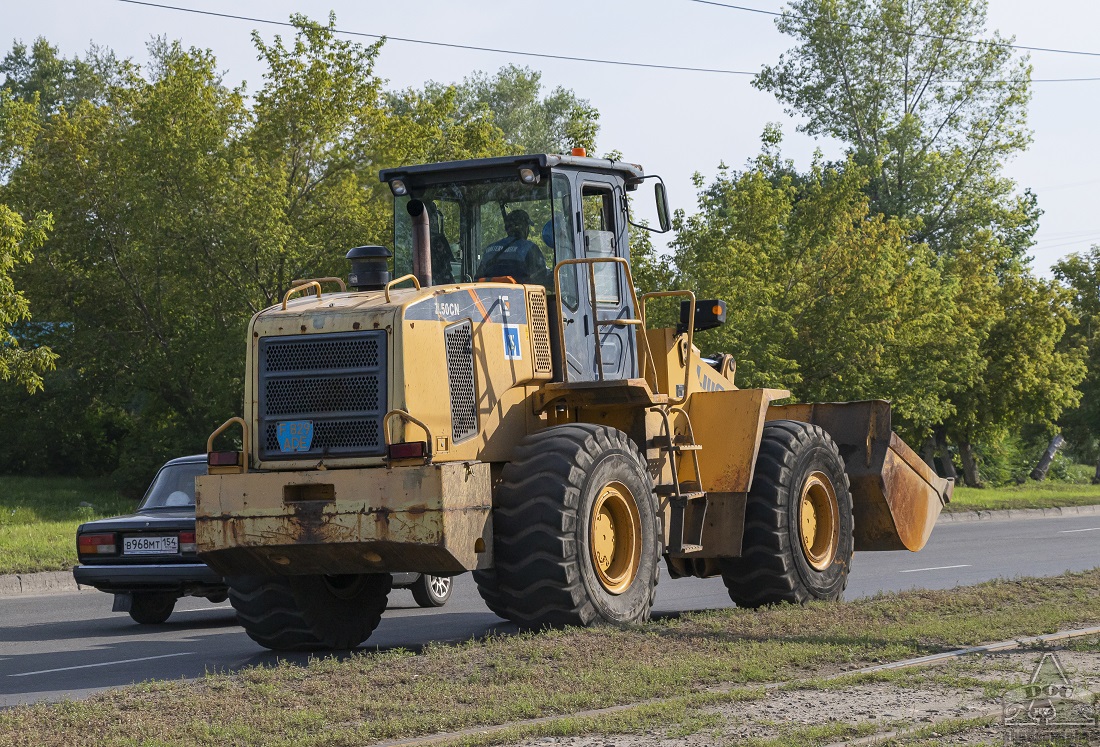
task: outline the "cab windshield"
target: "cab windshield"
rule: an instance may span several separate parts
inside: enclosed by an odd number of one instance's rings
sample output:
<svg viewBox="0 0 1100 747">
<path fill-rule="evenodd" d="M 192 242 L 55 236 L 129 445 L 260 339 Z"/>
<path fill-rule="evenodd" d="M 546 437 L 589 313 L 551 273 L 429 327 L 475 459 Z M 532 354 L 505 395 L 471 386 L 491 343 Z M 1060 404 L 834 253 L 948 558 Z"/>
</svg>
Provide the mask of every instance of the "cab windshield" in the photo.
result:
<svg viewBox="0 0 1100 747">
<path fill-rule="evenodd" d="M 167 508 L 176 508 L 195 507 L 195 478 L 207 474 L 207 465 L 203 462 L 191 462 L 165 466 L 159 471 L 140 505 L 140 510 Z"/>
<path fill-rule="evenodd" d="M 411 195 L 395 198 L 395 277 L 412 273 L 413 223 L 407 209 L 410 199 L 422 200 L 428 212 L 431 248 L 432 280 L 434 285 L 497 279 L 511 279 L 518 283 L 553 285 L 551 271 L 555 262 L 556 234 L 572 245 L 572 225 L 556 214 L 551 197 L 551 179 L 544 179 L 540 184 L 526 185 L 514 177 L 506 179 L 440 183 L 414 189 Z"/>
</svg>

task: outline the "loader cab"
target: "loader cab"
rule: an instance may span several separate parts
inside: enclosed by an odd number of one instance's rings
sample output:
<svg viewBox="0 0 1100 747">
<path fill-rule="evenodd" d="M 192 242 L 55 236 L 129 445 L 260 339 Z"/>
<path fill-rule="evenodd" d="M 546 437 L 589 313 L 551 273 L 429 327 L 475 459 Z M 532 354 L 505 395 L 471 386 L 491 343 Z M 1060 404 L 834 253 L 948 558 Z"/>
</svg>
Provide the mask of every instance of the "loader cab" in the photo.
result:
<svg viewBox="0 0 1100 747">
<path fill-rule="evenodd" d="M 608 160 L 575 156 L 534 155 L 441 163 L 386 170 L 379 175 L 394 195 L 394 277 L 414 273 L 416 227 L 409 211 L 418 212 L 420 202 L 428 216 L 432 284 L 495 282 L 540 285 L 546 289 L 556 379 L 571 382 L 636 378 L 638 374 L 636 327 L 607 324 L 605 320 L 636 317 L 622 264 L 562 265 L 555 276 L 557 263 L 573 259 L 618 257 L 629 262 L 629 219 L 626 195 L 645 178 L 640 166 Z M 564 334 L 564 360 L 559 339 Z"/>
</svg>

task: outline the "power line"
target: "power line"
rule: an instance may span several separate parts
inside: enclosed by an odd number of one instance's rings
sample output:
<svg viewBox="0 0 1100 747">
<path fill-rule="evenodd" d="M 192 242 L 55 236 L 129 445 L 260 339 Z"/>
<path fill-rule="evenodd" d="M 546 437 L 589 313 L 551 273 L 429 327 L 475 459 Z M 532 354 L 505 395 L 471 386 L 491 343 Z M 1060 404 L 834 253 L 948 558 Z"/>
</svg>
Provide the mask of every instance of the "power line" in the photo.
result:
<svg viewBox="0 0 1100 747">
<path fill-rule="evenodd" d="M 359 37 L 406 43 L 538 58 L 652 69 L 745 76 L 756 76 L 758 72 L 716 68 L 684 66 L 584 57 L 506 49 L 394 36 L 334 28 L 333 32 L 348 36 Z M 295 28 L 290 22 L 211 11 L 140 0 L 116 0 L 122 3 L 261 24 Z M 1088 82 L 1100 81 L 1100 77 L 1032 79 L 1031 83 Z M 995 85 L 1005 83 L 1018 83 L 1023 81 L 990 80 L 980 82 L 985 85 Z M 964 84 L 972 81 L 940 81 L 949 84 Z M 743 6 L 723 6 L 739 9 Z M 768 11 L 754 11 L 759 12 L 773 14 Z M 705 0 L 692 0 L 700 3 Z"/>
<path fill-rule="evenodd" d="M 352 36 L 415 44 L 530 57 L 665 70 L 748 76 L 755 76 L 757 72 L 714 68 L 683 66 L 583 57 L 478 46 L 402 37 L 340 29 L 332 29 L 336 33 Z M 117 0 L 118 2 L 236 20 L 287 27 L 294 27 L 292 23 L 255 17 L 251 17 L 164 4 L 139 0 Z"/>
<path fill-rule="evenodd" d="M 1100 52 L 1095 52 L 1044 47 L 1021 45 L 1004 42 L 971 39 L 958 37 L 946 37 L 934 34 L 911 31 L 906 31 L 908 35 L 916 37 L 1009 48 L 1026 51 L 1044 52 L 1094 57 L 1100 57 Z M 827 23 L 865 30 L 878 30 L 873 27 L 849 22 L 820 18 L 813 18 L 806 16 L 725 3 L 714 0 L 688 0 L 701 4 L 777 17 L 791 17 L 803 20 L 821 20 Z M 1082 80 L 1096 80 L 1095 79 L 1054 79 L 1059 81 Z"/>
</svg>

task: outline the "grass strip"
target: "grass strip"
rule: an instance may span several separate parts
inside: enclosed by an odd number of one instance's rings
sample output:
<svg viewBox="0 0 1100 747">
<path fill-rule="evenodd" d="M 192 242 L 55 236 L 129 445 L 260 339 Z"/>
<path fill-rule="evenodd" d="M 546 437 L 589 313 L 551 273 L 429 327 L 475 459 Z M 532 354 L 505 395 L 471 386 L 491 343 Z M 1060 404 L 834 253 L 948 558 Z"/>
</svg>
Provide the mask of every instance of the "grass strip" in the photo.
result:
<svg viewBox="0 0 1100 747">
<path fill-rule="evenodd" d="M 249 745 L 357 745 L 549 716 L 569 716 L 581 711 L 679 696 L 719 697 L 706 690 L 818 676 L 1016 636 L 1037 635 L 1100 622 L 1100 569 L 1052 578 L 998 581 L 946 591 L 910 591 L 850 602 L 777 607 L 758 611 L 732 609 L 693 613 L 626 628 L 605 627 L 486 638 L 457 645 L 429 645 L 419 653 L 400 650 L 358 653 L 346 659 L 317 658 L 302 666 L 287 663 L 207 676 L 197 681 L 152 682 L 103 693 L 82 701 L 16 707 L 0 714 L 0 745 Z M 647 724 L 644 710 L 618 716 L 630 723 Z M 680 706 L 668 703 L 652 706 L 659 710 Z M 570 729 L 590 728 L 582 720 Z"/>
<path fill-rule="evenodd" d="M 951 503 L 944 507 L 944 512 L 952 512 L 1065 507 L 1100 504 L 1100 485 L 1028 481 L 1025 485 L 994 488 L 969 488 L 960 486 L 955 488 Z"/>
<path fill-rule="evenodd" d="M 0 574 L 66 570 L 76 565 L 75 532 L 80 523 L 130 512 L 136 508 L 136 502 L 123 497 L 104 481 L 75 478 L 0 476 Z"/>
</svg>

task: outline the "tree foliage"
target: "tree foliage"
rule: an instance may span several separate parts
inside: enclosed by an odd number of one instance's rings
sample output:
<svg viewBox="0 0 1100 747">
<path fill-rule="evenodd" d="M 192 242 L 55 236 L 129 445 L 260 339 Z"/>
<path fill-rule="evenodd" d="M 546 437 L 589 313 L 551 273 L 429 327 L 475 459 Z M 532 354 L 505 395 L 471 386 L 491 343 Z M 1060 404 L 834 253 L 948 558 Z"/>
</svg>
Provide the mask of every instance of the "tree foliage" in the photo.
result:
<svg viewBox="0 0 1100 747">
<path fill-rule="evenodd" d="M 252 314 L 278 301 L 296 278 L 346 274 L 346 249 L 363 244 L 392 243 L 391 194 L 376 179 L 379 168 L 423 161 L 499 155 L 509 141 L 485 106 L 469 106 L 463 86 L 389 94 L 373 69 L 382 44 L 364 45 L 337 38 L 333 17 L 324 25 L 293 15 L 293 38 L 252 36 L 266 73 L 253 97 L 223 83 L 213 54 L 159 38 L 151 43 L 145 68 L 98 52 L 102 65 L 63 59 L 42 40 L 30 54 L 18 44 L 6 61 L 9 110 L 19 105 L 23 123 L 3 130 L 22 133 L 0 181 L 0 200 L 16 212 L 2 212 L 4 249 L 19 246 L 15 259 L 26 260 L 29 247 L 40 244 L 34 260 L 17 275 L 43 325 L 35 337 L 59 353 L 61 368 L 45 377 L 46 392 L 33 404 L 8 388 L 0 398 L 0 417 L 22 419 L 25 433 L 18 447 L 0 456 L 1 470 L 96 471 L 122 464 L 121 481 L 137 489 L 164 457 L 200 450 L 212 428 L 241 407 L 247 320 Z M 578 102 L 565 91 L 556 91 L 527 113 L 544 118 L 525 131 L 557 124 L 555 107 Z M 536 74 L 514 71 L 479 82 L 478 95 L 493 95 L 489 81 L 539 80 Z M 49 354 L 44 348 L 37 357 L 20 357 L 20 373 Z M 503 91 L 496 100 L 515 101 L 518 94 Z M 46 237 L 47 212 L 54 216 L 54 230 Z"/>
<path fill-rule="evenodd" d="M 809 173 L 796 177 L 779 155 L 777 131 L 765 132 L 765 151 L 740 173 L 723 168 L 713 183 L 704 188 L 700 177 L 699 213 L 676 216 L 675 262 L 680 274 L 676 281 L 703 296 L 727 300 L 728 324 L 699 338 L 708 352 L 732 352 L 738 360 L 738 385 L 789 388 L 800 401 L 825 401 L 871 397 L 891 397 L 903 424 L 939 418 L 947 414 L 945 379 L 951 365 L 940 330 L 953 319 L 957 289 L 942 277 L 926 247 L 910 243 L 906 222 L 870 213 L 864 190 L 868 174 L 852 162 L 837 170 L 816 162 Z"/>
<path fill-rule="evenodd" d="M 945 408 L 919 413 L 914 425 L 921 433 L 938 433 L 941 449 L 947 449 L 942 434 L 950 434 L 960 447 L 969 484 L 981 483 L 971 444 L 1004 438 L 1008 428 L 1027 423 L 1046 428 L 1077 400 L 1076 386 L 1084 375 L 1080 350 L 1059 342 L 1072 317 L 1058 288 L 1033 277 L 1026 254 L 1033 241 L 1040 213 L 1035 195 L 1022 191 L 1003 172 L 1005 164 L 1031 142 L 1027 122 L 1031 67 L 1026 57 L 1018 57 L 995 32 L 987 37 L 985 0 L 795 0 L 777 21 L 778 29 L 794 38 L 797 45 L 759 75 L 753 84 L 776 95 L 809 135 L 835 137 L 845 145 L 848 159 L 864 171 L 871 212 L 905 220 L 912 247 L 927 246 L 933 254 L 930 261 L 954 301 L 953 318 L 939 333 L 955 342 L 940 350 L 946 359 L 926 361 L 933 368 L 951 362 L 943 372 Z"/>
<path fill-rule="evenodd" d="M 996 33 L 985 40 L 985 0 L 796 0 L 777 22 L 779 29 L 799 42 L 774 65 L 765 67 L 753 84 L 776 95 L 791 114 L 805 119 L 800 129 L 812 135 L 833 137 L 847 145 L 854 161 L 873 170 L 867 186 L 875 211 L 913 219 L 914 238 L 941 254 L 960 248 L 979 227 L 993 225 L 1000 240 L 1020 252 L 1028 246 L 1016 236 L 1021 212 L 1027 214 L 1033 199 L 1013 196 L 1015 184 L 1000 173 L 1005 162 L 1031 142 L 1026 120 L 1031 68 L 1026 58 L 1018 58 Z"/>
<path fill-rule="evenodd" d="M 81 101 L 90 100 L 101 101 L 109 81 L 114 80 L 124 67 L 111 52 L 93 46 L 84 59 L 76 58 L 66 59 L 60 56 L 58 49 L 39 36 L 28 49 L 26 44 L 18 41 L 0 63 L 0 74 L 4 79 L 1 86 L 9 91 L 12 96 L 23 101 L 36 103 L 41 116 L 48 116 L 63 108 L 71 108 Z"/>
<path fill-rule="evenodd" d="M 26 345 L 34 336 L 30 334 L 17 335 L 16 331 L 31 320 L 30 305 L 24 293 L 17 289 L 13 275 L 17 265 L 29 262 L 35 251 L 44 243 L 53 224 L 53 216 L 47 211 L 37 211 L 27 220 L 0 201 L 0 382 L 9 381 L 31 393 L 42 389 L 42 373 L 54 367 L 56 356 L 47 346 Z M 21 160 L 36 131 L 37 119 L 34 104 L 16 100 L 6 91 L 0 88 L 0 182 L 6 179 Z"/>
<path fill-rule="evenodd" d="M 1062 422 L 1072 448 L 1080 457 L 1091 459 L 1097 463 L 1095 481 L 1100 482 L 1100 246 L 1094 246 L 1086 252 L 1073 254 L 1058 262 L 1054 268 L 1054 274 L 1067 288 L 1071 296 L 1071 305 L 1076 317 L 1067 337 L 1071 344 L 1084 346 L 1087 351 L 1087 375 L 1081 386 L 1082 396 L 1078 407 L 1065 414 Z"/>
<path fill-rule="evenodd" d="M 588 101 L 577 97 L 571 90 L 558 86 L 544 95 L 540 73 L 525 67 L 507 65 L 491 76 L 483 72 L 476 72 L 457 84 L 427 83 L 423 90 L 409 89 L 391 94 L 391 103 L 397 112 L 404 114 L 415 113 L 415 105 L 438 100 L 448 102 L 461 120 L 490 122 L 505 137 L 498 154 L 551 153 L 568 153 L 572 147 L 583 147 L 595 153 L 599 124 L 599 113 Z"/>
</svg>

